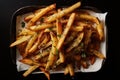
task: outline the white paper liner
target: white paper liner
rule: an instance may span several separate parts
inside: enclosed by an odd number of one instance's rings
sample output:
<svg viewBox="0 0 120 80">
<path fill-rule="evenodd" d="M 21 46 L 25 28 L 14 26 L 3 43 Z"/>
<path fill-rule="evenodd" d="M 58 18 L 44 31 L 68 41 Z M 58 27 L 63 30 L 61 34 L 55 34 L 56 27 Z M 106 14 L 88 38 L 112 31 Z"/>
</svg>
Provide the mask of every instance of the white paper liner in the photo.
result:
<svg viewBox="0 0 120 80">
<path fill-rule="evenodd" d="M 102 21 L 102 22 L 104 26 L 105 40 L 105 41 L 101 43 L 101 47 L 100 50 L 106 58 L 106 39 L 107 33 L 106 28 L 107 30 L 105 22 L 107 13 L 108 12 L 104 13 L 98 13 L 90 11 L 89 11 L 91 15 L 93 15 L 97 17 L 98 17 L 99 20 Z M 95 72 L 101 69 L 102 65 L 104 61 L 103 59 L 97 59 L 93 65 L 90 65 L 88 69 L 82 68 L 82 66 L 80 70 L 76 70 L 75 72 Z M 16 57 L 17 70 L 18 72 L 26 70 L 31 66 L 22 63 L 18 61 L 22 58 L 20 55 L 17 49 L 16 52 L 17 50 L 16 54 L 17 52 Z M 63 71 L 50 71 L 50 73 L 63 73 Z M 23 17 L 27 15 L 27 14 L 23 15 L 21 16 Z M 40 72 L 34 72 L 37 73 L 43 73 L 39 71 Z M 22 20 L 24 18 L 21 18 L 21 22 Z M 17 29 L 16 33 L 18 31 Z M 17 25 L 16 27 L 18 27 Z"/>
</svg>

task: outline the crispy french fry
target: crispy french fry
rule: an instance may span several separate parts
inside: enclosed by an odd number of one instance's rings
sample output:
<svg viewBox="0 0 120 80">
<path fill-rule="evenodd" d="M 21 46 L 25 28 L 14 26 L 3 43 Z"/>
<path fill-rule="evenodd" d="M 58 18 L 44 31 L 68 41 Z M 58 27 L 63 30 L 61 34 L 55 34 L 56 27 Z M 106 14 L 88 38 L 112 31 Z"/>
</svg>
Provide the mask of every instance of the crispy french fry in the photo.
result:
<svg viewBox="0 0 120 80">
<path fill-rule="evenodd" d="M 46 50 L 44 51 L 42 52 L 44 53 L 40 53 L 34 57 L 36 61 L 37 59 L 37 61 L 44 57 L 49 55 L 49 51 L 47 50 Z"/>
<path fill-rule="evenodd" d="M 44 32 L 44 30 L 43 30 L 39 33 L 37 41 L 29 50 L 28 53 L 32 53 L 37 49 L 40 42 L 42 36 Z"/>
<path fill-rule="evenodd" d="M 52 41 L 50 41 L 42 48 L 45 49 L 52 45 Z"/>
<path fill-rule="evenodd" d="M 69 73 L 69 69 L 67 65 L 64 70 L 64 75 L 67 75 Z"/>
<path fill-rule="evenodd" d="M 52 32 L 50 32 L 50 34 L 52 42 L 52 49 L 48 58 L 48 61 L 45 69 L 48 70 L 52 67 L 55 62 L 56 59 L 58 55 L 58 51 L 56 45 L 57 47 L 57 43 L 58 41 L 56 35 Z"/>
<path fill-rule="evenodd" d="M 54 27 L 54 24 L 49 24 L 43 23 L 43 24 L 36 26 L 31 26 L 30 29 L 34 31 L 38 31 L 44 29 L 52 27 Z"/>
<path fill-rule="evenodd" d="M 58 13 L 54 14 L 46 19 L 46 22 L 50 23 L 51 22 L 55 21 L 55 20 L 60 18 L 69 13 L 73 11 L 77 8 L 80 7 L 81 3 L 82 2 L 78 2 L 73 5 L 63 10 Z"/>
<path fill-rule="evenodd" d="M 58 41 L 60 39 L 62 32 L 62 25 L 60 21 L 58 20 L 56 20 L 56 27 L 57 35 Z"/>
<path fill-rule="evenodd" d="M 53 4 L 43 9 L 39 12 L 28 22 L 27 26 L 28 28 L 32 26 L 33 26 L 33 25 L 37 20 L 48 12 L 52 10 L 56 7 L 56 4 Z"/>
<path fill-rule="evenodd" d="M 37 64 L 39 64 L 33 61 L 34 60 L 27 58 L 23 58 L 25 59 L 18 60 L 21 62 L 28 65 L 32 66 Z"/>
<path fill-rule="evenodd" d="M 83 31 L 82 33 L 79 33 L 78 37 L 77 37 L 71 45 L 71 46 L 67 48 L 66 52 L 70 52 L 73 48 L 77 47 L 82 40 L 84 35 Z"/>
<path fill-rule="evenodd" d="M 97 27 L 96 27 L 98 32 L 100 41 L 103 41 L 104 39 L 104 30 L 102 22 L 100 22 Z"/>
<path fill-rule="evenodd" d="M 101 59 L 105 59 L 105 56 L 100 52 L 96 50 L 90 49 L 92 50 L 90 50 L 92 54 L 93 52 L 93 54 Z"/>
<path fill-rule="evenodd" d="M 23 19 L 26 21 L 27 22 L 32 19 L 35 15 L 33 14 L 31 14 L 27 16 Z"/>
<path fill-rule="evenodd" d="M 31 48 L 38 36 L 38 34 L 36 32 L 31 39 L 29 41 L 26 47 L 24 57 L 26 57 L 30 48 Z"/>
<path fill-rule="evenodd" d="M 48 80 L 50 80 L 50 75 L 49 71 L 47 71 L 42 67 L 40 67 L 40 70 L 44 73 Z"/>
<path fill-rule="evenodd" d="M 64 30 L 62 35 L 61 36 L 57 45 L 57 49 L 60 50 L 60 48 L 61 48 L 66 37 L 71 27 L 73 22 L 74 22 L 75 14 L 76 13 L 72 13 L 67 24 L 65 29 Z"/>
<path fill-rule="evenodd" d="M 81 14 L 79 15 L 79 19 L 83 19 L 94 22 L 95 23 L 98 25 L 99 23 L 98 18 L 91 15 Z"/>
<path fill-rule="evenodd" d="M 74 76 L 74 72 L 73 65 L 72 64 L 68 64 L 69 72 L 70 76 Z"/>
<path fill-rule="evenodd" d="M 18 45 L 26 41 L 31 38 L 31 35 L 27 35 L 29 36 L 23 36 L 19 39 L 12 43 L 10 46 L 11 47 Z"/>
<path fill-rule="evenodd" d="M 26 77 L 36 69 L 40 66 L 38 65 L 34 65 L 32 66 L 28 69 L 28 70 L 23 73 L 23 76 Z"/>
<path fill-rule="evenodd" d="M 18 35 L 19 36 L 32 35 L 35 33 L 35 32 L 25 28 L 23 29 L 22 30 Z"/>
<path fill-rule="evenodd" d="M 59 54 L 59 58 L 56 62 L 56 66 L 57 66 L 65 61 L 65 57 L 64 53 L 60 51 Z"/>
<path fill-rule="evenodd" d="M 71 30 L 74 31 L 79 31 L 77 32 L 82 31 L 83 31 L 84 27 L 82 26 L 79 26 L 75 27 L 71 27 Z"/>
<path fill-rule="evenodd" d="M 66 39 L 64 43 L 65 45 L 69 43 L 76 37 L 77 33 L 78 32 L 72 32 L 70 36 L 67 38 Z"/>
</svg>

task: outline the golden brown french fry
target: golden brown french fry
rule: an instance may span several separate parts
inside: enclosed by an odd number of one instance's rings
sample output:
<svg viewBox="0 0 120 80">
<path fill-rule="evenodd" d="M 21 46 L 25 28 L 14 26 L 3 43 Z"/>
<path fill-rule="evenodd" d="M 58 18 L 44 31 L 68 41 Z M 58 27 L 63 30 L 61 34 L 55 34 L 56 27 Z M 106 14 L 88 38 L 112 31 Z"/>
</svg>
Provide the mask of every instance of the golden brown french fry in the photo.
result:
<svg viewBox="0 0 120 80">
<path fill-rule="evenodd" d="M 68 22 L 64 30 L 62 35 L 61 36 L 57 45 L 57 49 L 60 50 L 60 48 L 61 48 L 66 37 L 74 21 L 75 17 L 75 13 L 72 13 L 70 17 L 69 18 Z"/>
<path fill-rule="evenodd" d="M 96 23 L 98 26 L 99 23 L 98 18 L 94 16 L 91 15 L 81 14 L 79 15 L 79 19 L 83 19 Z"/>
<path fill-rule="evenodd" d="M 31 38 L 31 35 L 27 35 L 29 36 L 23 36 L 19 39 L 12 43 L 10 46 L 11 47 L 18 45 L 26 41 Z"/>
<path fill-rule="evenodd" d="M 63 10 L 58 13 L 54 14 L 46 19 L 46 22 L 50 23 L 51 22 L 55 21 L 55 20 L 60 18 L 75 10 L 76 8 L 80 7 L 81 3 L 82 2 L 78 2 L 73 5 Z"/>
<path fill-rule="evenodd" d="M 26 77 L 30 74 L 41 65 L 32 65 L 34 66 L 30 66 L 30 68 L 22 74 L 24 75 L 22 76 Z"/>
<path fill-rule="evenodd" d="M 97 27 L 96 27 L 98 32 L 100 41 L 103 41 L 104 39 L 104 30 L 102 22 L 100 22 Z"/>
<path fill-rule="evenodd" d="M 43 24 L 36 26 L 31 26 L 30 29 L 34 31 L 38 31 L 44 29 L 52 27 L 54 27 L 54 24 L 49 24 L 43 23 Z"/>
<path fill-rule="evenodd" d="M 48 80 L 50 80 L 50 75 L 49 71 L 47 71 L 42 67 L 40 67 L 40 70 L 44 73 Z"/>
<path fill-rule="evenodd" d="M 67 75 L 69 73 L 69 69 L 67 65 L 64 70 L 64 75 Z"/>
<path fill-rule="evenodd" d="M 39 64 L 33 61 L 34 60 L 27 58 L 23 58 L 25 59 L 18 60 L 23 63 L 31 66 L 34 65 Z"/>
<path fill-rule="evenodd" d="M 70 52 L 73 48 L 77 47 L 82 40 L 84 35 L 83 31 L 82 33 L 79 33 L 78 37 L 74 40 L 70 47 L 67 48 L 66 52 Z"/>
<path fill-rule="evenodd" d="M 52 10 L 56 7 L 56 4 L 53 4 L 43 9 L 39 12 L 28 22 L 27 26 L 28 28 L 32 26 L 33 26 L 33 25 L 37 20 L 48 12 Z"/>
<path fill-rule="evenodd" d="M 52 45 L 52 41 L 50 41 L 42 48 L 45 49 L 48 47 Z"/>
<path fill-rule="evenodd" d="M 69 72 L 70 76 L 74 76 L 74 72 L 73 65 L 72 64 L 68 64 Z"/>
<path fill-rule="evenodd" d="M 52 42 L 52 49 L 48 58 L 48 61 L 45 69 L 48 70 L 54 65 L 52 64 L 55 64 L 56 59 L 58 55 L 58 51 L 56 45 L 57 47 L 57 43 L 58 41 L 56 35 L 52 32 L 50 32 L 50 34 Z"/>
<path fill-rule="evenodd" d="M 60 39 L 62 32 L 62 25 L 59 20 L 56 20 L 56 29 L 58 41 Z"/>
<path fill-rule="evenodd" d="M 105 56 L 100 52 L 96 50 L 91 49 L 90 52 L 96 56 L 101 59 L 105 59 Z"/>
<path fill-rule="evenodd" d="M 64 43 L 65 45 L 69 43 L 76 37 L 77 33 L 78 32 L 72 32 L 70 36 L 67 38 L 66 39 Z"/>
<path fill-rule="evenodd" d="M 59 58 L 56 62 L 56 66 L 57 66 L 65 61 L 65 57 L 64 53 L 60 51 L 59 54 Z"/>
<path fill-rule="evenodd" d="M 37 41 L 29 50 L 28 53 L 32 53 L 37 49 L 40 42 L 42 36 L 44 32 L 44 30 L 43 30 L 39 33 Z"/>
<path fill-rule="evenodd" d="M 78 31 L 83 31 L 84 27 L 82 26 L 78 26 L 74 27 L 71 27 L 71 30 L 76 32 L 76 31 L 80 32 Z"/>
<path fill-rule="evenodd" d="M 25 28 L 23 29 L 22 30 L 18 35 L 19 36 L 32 35 L 35 33 L 35 32 Z"/>
<path fill-rule="evenodd" d="M 34 60 L 38 60 L 37 61 L 44 57 L 49 55 L 50 51 L 48 50 L 44 50 L 46 51 L 42 51 L 44 52 L 42 53 L 37 54 L 34 58 L 36 59 Z"/>
<path fill-rule="evenodd" d="M 44 38 L 39 45 L 39 49 L 41 47 L 44 47 L 46 43 L 50 40 L 50 38 L 47 34 L 43 35 L 46 36 Z"/>
<path fill-rule="evenodd" d="M 31 14 L 27 16 L 23 19 L 26 21 L 27 22 L 32 19 L 35 15 L 33 14 Z"/>
<path fill-rule="evenodd" d="M 27 45 L 25 51 L 24 57 L 26 57 L 30 48 L 31 48 L 38 36 L 38 35 L 39 34 L 35 33 L 30 40 L 29 40 Z"/>
</svg>

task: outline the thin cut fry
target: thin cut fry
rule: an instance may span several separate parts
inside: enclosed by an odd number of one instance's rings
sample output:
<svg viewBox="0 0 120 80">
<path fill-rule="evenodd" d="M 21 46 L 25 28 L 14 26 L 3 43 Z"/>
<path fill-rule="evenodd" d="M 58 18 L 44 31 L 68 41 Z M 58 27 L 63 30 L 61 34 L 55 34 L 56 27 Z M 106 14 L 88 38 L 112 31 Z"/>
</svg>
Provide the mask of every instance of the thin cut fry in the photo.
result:
<svg viewBox="0 0 120 80">
<path fill-rule="evenodd" d="M 28 69 L 28 70 L 23 73 L 23 76 L 26 77 L 36 69 L 40 66 L 38 65 L 34 65 L 32 66 Z"/>
<path fill-rule="evenodd" d="M 96 27 L 98 32 L 100 41 L 103 41 L 104 39 L 104 30 L 102 22 L 100 22 L 97 27 Z"/>
<path fill-rule="evenodd" d="M 58 51 L 56 47 L 57 46 L 57 42 L 58 42 L 57 38 L 54 33 L 50 32 L 50 34 L 52 42 L 52 49 L 48 58 L 48 61 L 45 69 L 48 70 L 52 67 L 55 62 L 56 59 L 58 55 Z"/>
<path fill-rule="evenodd" d="M 44 73 L 48 80 L 50 80 L 50 75 L 49 71 L 47 71 L 42 67 L 40 67 L 40 70 Z"/>
<path fill-rule="evenodd" d="M 63 34 L 62 34 L 60 39 L 59 40 L 58 44 L 57 45 L 57 49 L 60 50 L 60 48 L 61 48 L 66 37 L 71 27 L 73 22 L 74 22 L 75 14 L 76 13 L 72 13 L 69 19 L 65 29 L 64 28 Z"/>
<path fill-rule="evenodd" d="M 46 23 L 36 26 L 31 26 L 30 29 L 34 31 L 38 31 L 44 29 L 52 27 L 54 27 L 54 25 L 52 24 L 44 24 Z"/>
<path fill-rule="evenodd" d="M 96 50 L 91 49 L 90 51 L 95 55 L 101 59 L 104 59 L 105 57 L 103 54 Z"/>
<path fill-rule="evenodd" d="M 66 52 L 70 52 L 74 47 L 77 47 L 82 40 L 84 35 L 83 31 L 81 34 L 80 32 L 78 36 L 71 45 L 66 51 Z"/>
<path fill-rule="evenodd" d="M 31 48 L 36 39 L 37 39 L 38 35 L 36 32 L 31 39 L 29 41 L 26 47 L 24 57 L 26 57 L 30 48 Z"/>
<path fill-rule="evenodd" d="M 48 12 L 56 7 L 56 4 L 53 4 L 43 9 L 38 13 L 28 22 L 27 27 L 29 27 L 33 25 L 37 20 Z"/>
<path fill-rule="evenodd" d="M 45 31 L 41 31 L 38 36 L 37 42 L 30 48 L 28 52 L 30 53 L 34 52 L 37 48 L 40 42 L 40 40 L 44 32 Z"/>
<path fill-rule="evenodd" d="M 53 16 L 48 17 L 48 19 L 46 19 L 46 23 L 47 22 L 49 23 L 54 21 L 59 18 L 60 18 L 69 13 L 73 11 L 77 8 L 80 7 L 81 3 L 82 2 L 77 2 L 77 3 L 63 10 L 58 13 L 51 15 Z"/>
<path fill-rule="evenodd" d="M 23 37 L 19 39 L 12 43 L 10 46 L 11 47 L 18 45 L 26 41 L 31 38 L 31 35 L 27 35 L 29 36 L 21 36 Z"/>
</svg>

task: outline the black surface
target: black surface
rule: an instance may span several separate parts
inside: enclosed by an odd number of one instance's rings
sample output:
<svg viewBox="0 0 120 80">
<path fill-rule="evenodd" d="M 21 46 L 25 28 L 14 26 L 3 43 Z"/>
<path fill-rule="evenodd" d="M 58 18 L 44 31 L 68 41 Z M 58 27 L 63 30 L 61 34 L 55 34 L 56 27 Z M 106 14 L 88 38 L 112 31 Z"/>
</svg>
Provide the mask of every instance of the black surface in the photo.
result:
<svg viewBox="0 0 120 80">
<path fill-rule="evenodd" d="M 63 5 L 70 5 L 80 0 L 0 0 L 0 78 L 8 79 L 13 80 L 47 80 L 45 76 L 43 74 L 33 75 L 29 75 L 28 77 L 24 78 L 22 77 L 22 73 L 24 72 L 18 73 L 16 69 L 16 65 L 13 64 L 10 55 L 10 47 L 9 49 L 10 41 L 10 23 L 12 16 L 13 13 L 18 9 L 24 6 L 35 5 L 48 5 L 56 2 L 58 6 Z M 117 77 L 116 72 L 120 72 L 119 71 L 118 63 L 120 63 L 118 58 L 120 55 L 119 46 L 118 41 L 119 43 L 118 37 L 119 39 L 119 26 L 116 25 L 117 21 L 117 17 L 114 16 L 116 16 L 118 12 L 114 10 L 116 8 L 112 5 L 117 5 L 113 2 L 115 1 L 105 0 L 82 0 L 82 5 L 89 5 L 97 8 L 101 10 L 103 11 L 101 12 L 108 12 L 107 18 L 106 22 L 108 30 L 108 45 L 107 58 L 105 62 L 105 63 L 100 71 L 92 73 L 76 73 L 74 78 L 70 78 L 69 76 L 64 76 L 64 74 L 52 74 L 51 76 L 51 80 L 68 80 L 72 79 L 77 80 L 99 80 L 97 79 L 103 80 L 103 79 L 105 80 L 112 79 L 112 80 Z"/>
</svg>

